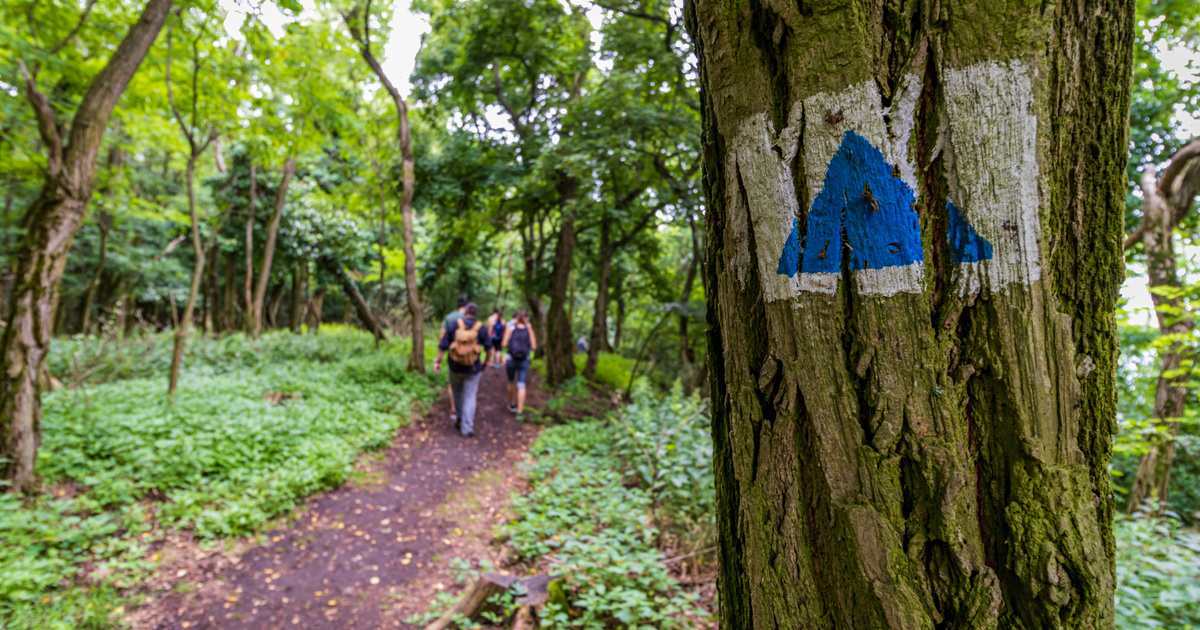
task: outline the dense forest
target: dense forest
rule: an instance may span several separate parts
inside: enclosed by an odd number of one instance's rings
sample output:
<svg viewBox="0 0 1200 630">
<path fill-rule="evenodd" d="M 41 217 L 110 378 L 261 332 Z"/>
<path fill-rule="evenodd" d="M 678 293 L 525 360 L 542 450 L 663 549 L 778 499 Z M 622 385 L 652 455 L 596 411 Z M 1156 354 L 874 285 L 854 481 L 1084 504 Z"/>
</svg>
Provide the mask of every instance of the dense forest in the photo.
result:
<svg viewBox="0 0 1200 630">
<path fill-rule="evenodd" d="M 6 0 L 0 13 L 0 321 L 0 628 L 1172 628 L 1200 628 L 1200 453 L 1193 300 L 1200 300 L 1200 5 L 1189 0 L 782 4 L 743 0 L 416 0 L 409 6 L 369 0 Z M 453 371 L 458 314 L 482 325 L 478 403 L 465 412 Z M 533 344 L 527 387 L 511 332 L 527 322 Z M 476 431 L 454 431 L 469 412 Z"/>
</svg>

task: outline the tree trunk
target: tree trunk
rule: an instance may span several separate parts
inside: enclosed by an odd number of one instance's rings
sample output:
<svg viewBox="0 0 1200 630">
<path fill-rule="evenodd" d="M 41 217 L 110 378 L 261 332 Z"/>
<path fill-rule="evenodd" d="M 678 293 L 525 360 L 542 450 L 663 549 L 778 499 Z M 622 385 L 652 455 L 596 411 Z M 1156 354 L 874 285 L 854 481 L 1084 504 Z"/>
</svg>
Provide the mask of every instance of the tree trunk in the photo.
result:
<svg viewBox="0 0 1200 630">
<path fill-rule="evenodd" d="M 403 189 L 401 206 L 405 261 L 405 278 L 409 313 L 412 324 L 412 347 L 409 359 L 408 369 L 424 374 L 425 370 L 425 360 L 423 322 L 424 314 L 416 278 L 412 204 L 415 182 L 415 170 L 407 103 L 398 90 L 392 83 L 370 49 L 368 27 L 359 31 L 355 18 L 362 10 L 363 25 L 369 24 L 370 3 L 368 1 L 364 11 L 357 6 L 344 18 L 359 48 L 360 53 L 393 100 L 398 116 L 398 139 L 402 156 L 402 179 Z M 382 338 L 382 329 L 377 328 L 377 341 Z M 381 268 L 381 291 L 383 277 Z"/>
<path fill-rule="evenodd" d="M 683 380 L 690 390 L 694 375 L 695 354 L 690 341 L 689 328 L 690 316 L 687 311 L 700 262 L 700 250 L 695 223 L 689 215 L 690 238 L 692 247 L 691 258 L 688 263 L 680 299 L 680 306 L 682 310 L 679 316 L 680 359 L 684 374 Z"/>
<path fill-rule="evenodd" d="M 235 317 L 235 308 L 237 299 L 236 286 L 236 252 L 231 251 L 226 254 L 225 275 L 223 287 L 221 325 L 222 329 L 228 333 L 234 332 L 236 328 Z"/>
<path fill-rule="evenodd" d="M 569 290 L 569 282 L 575 244 L 574 218 L 565 207 L 555 251 L 555 265 L 550 307 L 547 324 L 546 347 L 547 384 L 553 387 L 561 384 L 576 375 L 573 353 L 573 333 L 565 307 Z M 560 192 L 565 204 L 573 197 L 578 184 L 572 177 L 560 175 Z"/>
<path fill-rule="evenodd" d="M 275 208 L 268 224 L 267 235 L 258 282 L 254 295 L 254 306 L 252 310 L 254 322 L 254 333 L 256 337 L 262 333 L 262 318 L 264 309 L 279 225 L 286 199 L 287 191 L 296 167 L 296 157 L 288 157 L 285 161 L 281 180 L 277 193 Z M 300 125 L 295 130 L 299 131 Z"/>
<path fill-rule="evenodd" d="M 1114 621 L 1113 501 L 1108 468 L 1115 417 L 1115 305 L 1121 280 L 1133 3 L 1087 0 L 1045 5 L 998 4 L 798 5 L 700 0 L 687 16 L 700 61 L 707 235 L 705 260 L 719 551 L 720 627 L 762 630 L 789 628 L 1112 628 Z"/>
<path fill-rule="evenodd" d="M 285 284 L 281 279 L 281 282 L 272 286 L 269 292 L 270 297 L 267 307 L 267 325 L 272 329 L 278 328 L 278 316 L 283 300 L 285 292 Z"/>
<path fill-rule="evenodd" d="M 175 333 L 172 361 L 169 376 L 168 401 L 173 402 L 176 390 L 188 333 L 204 273 L 205 265 L 205 253 L 201 238 L 195 206 L 194 181 L 195 162 L 198 156 L 194 151 L 189 157 L 186 173 L 186 188 L 188 197 L 191 238 L 195 260 L 188 298 Z"/>
<path fill-rule="evenodd" d="M 310 321 L 309 333 L 313 335 L 318 335 L 322 319 L 323 300 L 326 293 L 326 288 L 322 287 L 313 293 L 310 299 L 310 305 L 308 309 Z"/>
<path fill-rule="evenodd" d="M 219 248 L 215 243 L 216 239 L 212 239 L 214 243 L 209 249 L 207 260 L 212 261 L 208 266 L 207 285 L 206 290 L 205 329 L 215 337 L 219 331 L 220 325 L 219 265 Z"/>
<path fill-rule="evenodd" d="M 109 232 L 113 226 L 113 220 L 111 214 L 101 210 L 97 215 L 97 223 L 100 230 L 99 258 L 96 270 L 88 287 L 84 304 L 81 331 L 84 336 L 91 335 L 91 312 L 95 297 L 105 266 L 106 260 L 107 238 Z"/>
<path fill-rule="evenodd" d="M 250 167 L 249 200 L 247 212 L 247 219 L 245 229 L 245 268 L 244 302 L 246 308 L 244 313 L 245 323 L 245 330 L 248 335 L 254 335 L 259 327 L 258 318 L 261 313 L 261 309 L 255 310 L 252 290 L 253 284 L 253 233 L 256 204 L 256 167 L 252 161 Z"/>
<path fill-rule="evenodd" d="M 609 289 L 613 253 L 612 248 L 611 221 L 607 215 L 601 218 L 597 286 L 597 295 L 595 303 L 593 319 L 587 358 L 583 374 L 584 378 L 588 380 L 594 380 L 599 355 L 607 340 L 607 320 Z"/>
<path fill-rule="evenodd" d="M 1148 279 L 1161 336 L 1171 342 L 1159 350 L 1160 371 L 1156 386 L 1153 413 L 1157 430 L 1149 435 L 1150 449 L 1141 457 L 1128 500 L 1127 509 L 1131 513 L 1156 494 L 1160 507 L 1168 504 L 1170 482 L 1181 418 L 1184 414 L 1194 354 L 1189 348 L 1188 338 L 1195 327 L 1195 321 L 1176 291 L 1160 292 L 1155 289 L 1180 289 L 1173 238 L 1174 229 L 1188 214 L 1200 189 L 1200 140 L 1194 140 L 1173 156 L 1159 181 L 1154 165 L 1147 165 L 1142 175 L 1143 217 L 1136 231 L 1126 242 L 1126 249 L 1139 242 L 1144 246 Z"/>
<path fill-rule="evenodd" d="M 137 23 L 132 26 L 103 69 L 93 79 L 70 124 L 69 141 L 63 144 L 53 109 L 44 95 L 37 90 L 32 78 L 26 78 L 26 95 L 37 116 L 39 131 L 48 151 L 42 191 L 26 213 L 24 238 L 15 266 L 15 280 L 3 336 L 3 367 L 0 378 L 0 478 L 11 481 L 10 489 L 17 492 L 33 489 L 36 451 L 40 443 L 41 397 L 35 382 L 49 348 L 53 311 L 68 252 L 91 195 L 96 155 L 113 108 L 164 24 L 171 6 L 171 0 L 149 0 Z"/>
<path fill-rule="evenodd" d="M 378 324 L 376 320 L 371 314 L 369 305 L 359 290 L 355 282 L 343 268 L 340 263 L 331 256 L 325 255 L 319 259 L 320 264 L 332 275 L 337 279 L 343 292 L 352 303 L 359 318 L 370 332 L 374 334 L 377 342 L 386 338 L 382 328 Z M 347 308 L 347 323 L 349 318 Z"/>
<path fill-rule="evenodd" d="M 305 296 L 308 272 L 306 261 L 295 266 L 293 272 L 292 300 L 289 315 L 289 324 L 291 331 L 295 334 L 301 334 L 306 300 Z"/>
</svg>

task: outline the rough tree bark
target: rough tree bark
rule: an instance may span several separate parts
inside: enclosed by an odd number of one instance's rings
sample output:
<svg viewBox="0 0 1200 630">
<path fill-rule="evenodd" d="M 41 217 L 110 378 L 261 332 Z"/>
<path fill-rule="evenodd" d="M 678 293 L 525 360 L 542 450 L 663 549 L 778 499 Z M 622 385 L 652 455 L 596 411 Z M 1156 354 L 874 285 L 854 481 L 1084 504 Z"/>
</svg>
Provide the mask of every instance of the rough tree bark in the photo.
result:
<svg viewBox="0 0 1200 630">
<path fill-rule="evenodd" d="M 402 185 L 401 214 L 405 261 L 405 281 L 411 326 L 412 349 L 409 356 L 409 370 L 425 373 L 424 327 L 424 312 L 416 277 L 412 203 L 415 183 L 415 171 L 407 102 L 389 79 L 370 48 L 370 27 L 369 2 L 365 8 L 355 6 L 351 13 L 343 16 L 353 38 L 357 44 L 360 53 L 393 100 L 398 116 L 398 139 L 402 156 Z M 361 13 L 361 30 L 357 23 Z"/>
<path fill-rule="evenodd" d="M 687 18 L 701 63 L 710 369 L 718 510 L 720 627 L 729 629 L 838 628 L 1111 628 L 1114 622 L 1113 505 L 1108 468 L 1114 423 L 1115 304 L 1123 275 L 1121 246 L 1134 3 L 1111 0 L 941 2 L 801 4 L 699 0 Z"/>
<path fill-rule="evenodd" d="M 1160 179 L 1153 165 L 1147 165 L 1141 180 L 1143 195 L 1143 218 L 1136 230 L 1125 240 L 1126 250 L 1141 242 L 1145 251 L 1148 279 L 1161 336 L 1172 338 L 1171 344 L 1159 352 L 1160 371 L 1156 386 L 1153 412 L 1158 430 L 1150 436 L 1151 448 L 1140 459 L 1126 508 L 1132 513 L 1155 494 L 1161 506 L 1168 502 L 1170 481 L 1180 423 L 1189 389 L 1187 385 L 1191 374 L 1192 353 L 1186 340 L 1196 324 L 1177 293 L 1155 289 L 1177 289 L 1181 286 L 1176 267 L 1176 255 L 1172 236 L 1174 230 L 1190 211 L 1200 190 L 1200 139 L 1195 139 L 1174 154 Z"/>
<path fill-rule="evenodd" d="M 277 193 L 275 207 L 267 227 L 267 239 L 264 245 L 263 259 L 256 288 L 254 294 L 253 307 L 250 311 L 250 316 L 253 320 L 253 334 L 256 338 L 261 334 L 268 287 L 279 225 L 286 200 L 287 191 L 296 167 L 296 160 L 295 156 L 289 156 L 285 161 L 281 180 Z M 303 123 L 296 124 L 296 132 L 299 133 Z M 248 234 L 252 227 L 248 223 Z"/>
<path fill-rule="evenodd" d="M 42 189 L 23 220 L 26 230 L 15 265 L 15 278 L 2 342 L 3 362 L 0 374 L 0 477 L 11 482 L 10 489 L 17 492 L 33 488 L 36 451 L 40 443 L 41 403 L 35 380 L 49 348 L 53 310 L 67 256 L 92 192 L 95 160 L 111 111 L 166 21 L 172 0 L 149 0 L 138 21 L 132 26 L 103 69 L 93 79 L 75 111 L 65 144 L 52 105 L 20 62 L 26 97 L 34 111 L 47 160 Z"/>
</svg>

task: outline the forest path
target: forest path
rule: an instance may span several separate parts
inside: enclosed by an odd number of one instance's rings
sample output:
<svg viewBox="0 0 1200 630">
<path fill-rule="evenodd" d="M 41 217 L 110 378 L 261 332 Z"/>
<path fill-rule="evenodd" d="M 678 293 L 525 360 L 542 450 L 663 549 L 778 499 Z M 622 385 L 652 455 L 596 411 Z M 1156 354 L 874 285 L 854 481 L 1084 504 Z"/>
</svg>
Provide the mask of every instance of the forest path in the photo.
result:
<svg viewBox="0 0 1200 630">
<path fill-rule="evenodd" d="M 522 483 L 514 468 L 536 436 L 538 428 L 516 422 L 508 411 L 504 369 L 487 369 L 482 379 L 473 440 L 460 437 L 449 420 L 449 404 L 446 392 L 426 417 L 400 430 L 391 449 L 363 456 L 372 468 L 336 490 L 315 496 L 295 511 L 298 519 L 270 533 L 267 545 L 248 548 L 236 562 L 189 575 L 193 586 L 172 585 L 173 592 L 159 599 L 137 625 L 142 628 L 241 629 L 352 629 L 408 627 L 402 620 L 424 610 L 436 592 L 455 588 L 446 566 L 455 556 L 479 560 L 495 553 L 490 544 L 493 525 L 504 519 L 509 493 Z M 534 374 L 530 373 L 530 399 L 541 399 Z"/>
</svg>

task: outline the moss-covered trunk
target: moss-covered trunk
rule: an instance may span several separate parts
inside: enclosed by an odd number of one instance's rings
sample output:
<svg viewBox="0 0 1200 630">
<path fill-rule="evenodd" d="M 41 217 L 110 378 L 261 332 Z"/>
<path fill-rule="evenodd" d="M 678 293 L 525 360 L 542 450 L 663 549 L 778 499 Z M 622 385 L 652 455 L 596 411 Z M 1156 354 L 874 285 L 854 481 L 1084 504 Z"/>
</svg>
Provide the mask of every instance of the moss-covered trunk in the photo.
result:
<svg viewBox="0 0 1200 630">
<path fill-rule="evenodd" d="M 1113 503 L 1107 472 L 1114 421 L 1115 303 L 1123 272 L 1121 246 L 1133 3 L 1106 0 L 858 3 L 774 3 L 763 0 L 699 0 L 688 18 L 701 61 L 707 230 L 705 263 L 719 523 L 721 627 L 726 629 L 843 628 L 1103 628 L 1113 626 Z"/>
<path fill-rule="evenodd" d="M 164 24 L 173 0 L 148 0 L 137 22 L 133 24 L 106 64 L 93 78 L 67 127 L 59 121 L 49 100 L 38 88 L 22 62 L 18 61 L 25 83 L 26 97 L 34 111 L 47 159 L 41 193 L 25 213 L 23 240 L 15 260 L 13 286 L 6 313 L 7 318 L 0 342 L 0 477 L 12 491 L 33 490 L 37 448 L 40 444 L 41 402 L 37 379 L 49 350 L 53 313 L 59 297 L 59 286 L 74 236 L 81 223 L 92 192 L 95 161 L 112 110 Z"/>
</svg>

